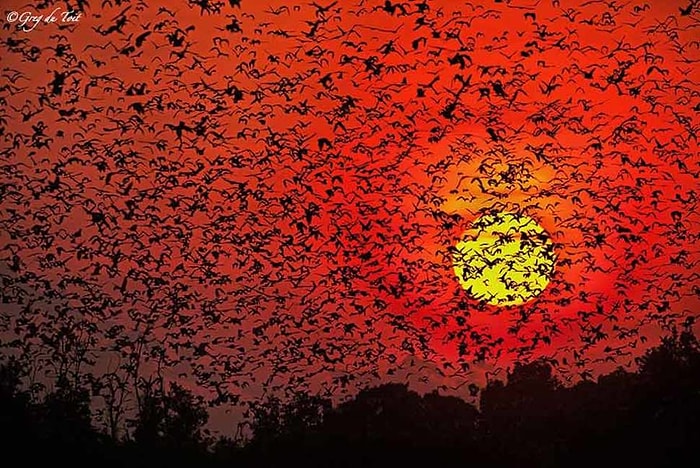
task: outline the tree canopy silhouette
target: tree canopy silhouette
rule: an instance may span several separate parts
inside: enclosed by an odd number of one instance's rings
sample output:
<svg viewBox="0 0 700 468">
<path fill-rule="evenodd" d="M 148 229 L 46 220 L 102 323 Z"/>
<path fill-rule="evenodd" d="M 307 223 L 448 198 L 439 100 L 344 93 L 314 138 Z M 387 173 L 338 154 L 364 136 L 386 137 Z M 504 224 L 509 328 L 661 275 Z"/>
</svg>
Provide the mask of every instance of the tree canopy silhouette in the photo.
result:
<svg viewBox="0 0 700 468">
<path fill-rule="evenodd" d="M 671 335 L 639 359 L 637 372 L 621 370 L 568 387 L 558 382 L 549 363 L 542 361 L 515 365 L 504 381 L 492 381 L 481 392 L 478 409 L 462 400 L 433 392 L 421 395 L 402 384 L 386 384 L 362 390 L 352 398 L 335 406 L 325 398 L 298 391 L 289 401 L 272 396 L 249 407 L 250 438 L 244 444 L 225 437 L 213 438 L 206 429 L 208 414 L 204 401 L 183 387 L 156 379 L 142 389 L 139 411 L 120 432 L 126 436 L 116 439 L 110 427 L 98 429 L 88 387 L 58 379 L 53 389 L 42 395 L 28 387 L 20 362 L 8 356 L 0 366 L 0 418 L 7 455 L 15 453 L 30 461 L 65 462 L 80 466 L 98 463 L 109 466 L 283 466 L 299 462 L 311 466 L 344 466 L 353 467 L 422 462 L 448 466 L 495 464 L 499 466 L 583 466 L 618 463 L 642 466 L 670 466 L 688 457 L 700 441 L 700 346 L 695 336 L 687 332 Z M 22 447 L 34 447 L 29 454 Z"/>
</svg>

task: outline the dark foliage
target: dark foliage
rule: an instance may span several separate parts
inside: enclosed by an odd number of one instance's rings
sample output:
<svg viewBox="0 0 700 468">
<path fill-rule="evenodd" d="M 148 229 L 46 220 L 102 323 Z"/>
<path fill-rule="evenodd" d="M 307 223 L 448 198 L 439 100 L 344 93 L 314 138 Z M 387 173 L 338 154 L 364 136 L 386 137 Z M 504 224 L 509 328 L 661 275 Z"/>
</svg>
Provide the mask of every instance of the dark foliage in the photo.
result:
<svg viewBox="0 0 700 468">
<path fill-rule="evenodd" d="M 421 396 L 403 385 L 389 384 L 364 390 L 353 399 L 335 407 L 323 398 L 301 393 L 286 404 L 274 397 L 251 407 L 252 439 L 243 447 L 226 438 L 213 440 L 203 428 L 207 421 L 206 404 L 178 385 L 154 387 L 141 396 L 140 411 L 126 440 L 118 441 L 92 428 L 89 391 L 61 382 L 40 401 L 34 401 L 22 385 L 22 370 L 16 361 L 8 358 L 0 368 L 0 415 L 6 456 L 17 455 L 29 463 L 68 463 L 81 466 L 323 466 L 348 467 L 412 465 L 441 466 L 614 466 L 680 466 L 685 459 L 692 459 L 694 448 L 700 444 L 700 346 L 691 333 L 669 337 L 639 360 L 638 373 L 620 371 L 566 388 L 553 377 L 550 365 L 542 362 L 516 366 L 508 376 L 507 383 L 493 382 L 481 392 L 480 411 L 459 399 L 431 393 Z"/>
</svg>

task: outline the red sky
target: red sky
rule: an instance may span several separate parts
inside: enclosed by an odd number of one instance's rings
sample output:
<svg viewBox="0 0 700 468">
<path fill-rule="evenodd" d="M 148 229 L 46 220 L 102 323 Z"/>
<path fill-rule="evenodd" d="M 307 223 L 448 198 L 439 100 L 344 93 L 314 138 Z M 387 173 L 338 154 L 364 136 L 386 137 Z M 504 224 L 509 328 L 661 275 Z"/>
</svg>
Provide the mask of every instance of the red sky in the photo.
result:
<svg viewBox="0 0 700 468">
<path fill-rule="evenodd" d="M 239 8 L 222 1 L 219 13 L 186 2 L 121 4 L 92 2 L 73 26 L 41 23 L 31 32 L 18 31 L 7 20 L 11 11 L 49 14 L 52 8 L 3 1 L 1 236 L 6 335 L 20 334 L 27 353 L 54 365 L 61 360 L 52 351 L 64 341 L 80 342 L 99 367 L 130 375 L 137 360 L 148 370 L 160 361 L 164 374 L 216 395 L 215 386 L 248 400 L 280 388 L 320 390 L 339 396 L 355 388 L 353 381 L 407 379 L 447 391 L 465 381 L 483 382 L 485 371 L 510 366 L 517 359 L 551 358 L 563 378 L 574 379 L 628 365 L 673 325 L 679 329 L 698 313 L 698 110 L 698 10 L 682 2 L 492 2 L 483 7 L 461 2 L 387 2 L 336 2 L 326 11 L 308 3 L 242 1 Z M 484 307 L 466 295 L 454 276 L 449 251 L 480 212 L 519 211 L 537 220 L 554 240 L 559 258 L 550 285 L 538 298 L 520 307 Z M 411 361 L 418 363 L 409 375 L 397 368 Z"/>
</svg>

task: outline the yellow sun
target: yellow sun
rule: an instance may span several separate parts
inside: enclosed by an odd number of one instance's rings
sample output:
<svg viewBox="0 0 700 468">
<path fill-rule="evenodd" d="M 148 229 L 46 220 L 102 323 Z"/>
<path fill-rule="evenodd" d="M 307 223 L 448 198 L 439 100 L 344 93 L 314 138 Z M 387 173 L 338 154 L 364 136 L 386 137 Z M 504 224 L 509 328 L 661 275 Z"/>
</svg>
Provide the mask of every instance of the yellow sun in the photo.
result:
<svg viewBox="0 0 700 468">
<path fill-rule="evenodd" d="M 497 213 L 483 215 L 474 222 L 469 230 L 464 233 L 453 254 L 454 271 L 462 287 L 474 298 L 499 306 L 519 305 L 539 295 L 546 287 L 553 271 L 556 258 L 552 241 L 542 227 L 529 217 L 514 213 Z"/>
</svg>

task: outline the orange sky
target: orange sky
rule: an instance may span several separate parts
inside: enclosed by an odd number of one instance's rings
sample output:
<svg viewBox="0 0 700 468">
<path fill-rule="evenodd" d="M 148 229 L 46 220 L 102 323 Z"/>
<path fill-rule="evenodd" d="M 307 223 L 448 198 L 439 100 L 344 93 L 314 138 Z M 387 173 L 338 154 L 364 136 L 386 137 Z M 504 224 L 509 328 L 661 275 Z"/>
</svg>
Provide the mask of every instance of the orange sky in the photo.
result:
<svg viewBox="0 0 700 468">
<path fill-rule="evenodd" d="M 75 26 L 42 23 L 30 32 L 15 31 L 7 21 L 10 11 L 48 13 L 48 9 L 3 1 L 3 105 L 1 246 L 6 302 L 14 306 L 5 327 L 24 336 L 31 352 L 44 353 L 40 332 L 55 335 L 63 324 L 99 359 L 126 373 L 138 349 L 147 368 L 160 359 L 168 376 L 202 386 L 213 396 L 216 385 L 248 400 L 277 388 L 324 389 L 338 396 L 355 388 L 345 380 L 422 379 L 448 388 L 519 359 L 553 358 L 561 375 L 574 379 L 628 365 L 666 329 L 698 314 L 698 123 L 698 13 L 681 17 L 682 2 L 494 2 L 489 9 L 459 2 L 407 2 L 392 14 L 379 2 L 341 2 L 323 13 L 308 3 L 243 1 L 240 9 L 226 3 L 214 14 L 180 0 L 163 9 L 154 3 L 90 5 Z M 448 251 L 479 214 L 491 209 L 522 212 L 539 221 L 555 242 L 559 258 L 551 284 L 539 298 L 516 308 L 483 307 L 466 295 L 455 279 Z M 396 368 L 413 359 L 422 364 L 410 378 Z M 62 89 L 54 89 L 57 74 L 66 74 Z"/>
</svg>

